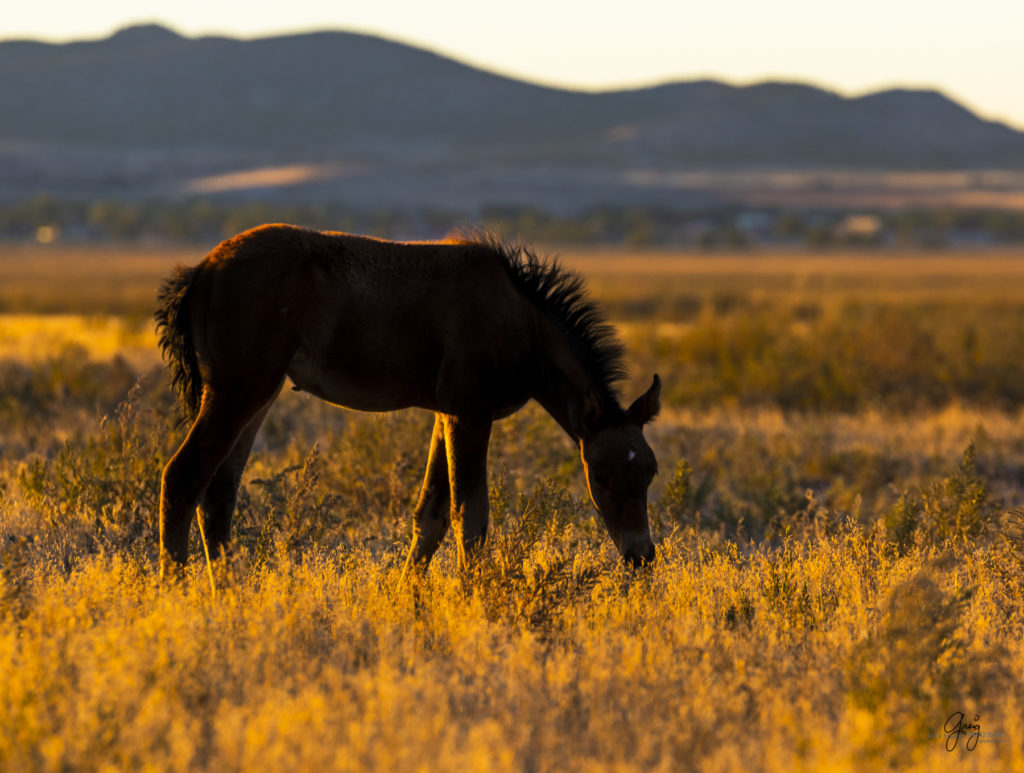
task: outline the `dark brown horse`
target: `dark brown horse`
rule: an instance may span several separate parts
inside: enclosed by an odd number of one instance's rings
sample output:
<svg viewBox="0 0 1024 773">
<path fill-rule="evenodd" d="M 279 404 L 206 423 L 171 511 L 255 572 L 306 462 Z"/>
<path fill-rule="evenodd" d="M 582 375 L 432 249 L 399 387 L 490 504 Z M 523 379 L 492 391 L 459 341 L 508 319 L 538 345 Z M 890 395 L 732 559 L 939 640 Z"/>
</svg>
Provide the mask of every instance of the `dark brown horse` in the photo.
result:
<svg viewBox="0 0 1024 773">
<path fill-rule="evenodd" d="M 388 411 L 415 406 L 435 411 L 435 421 L 407 567 L 429 561 L 452 523 L 458 533 L 460 566 L 484 540 L 488 521 L 486 460 L 491 424 L 536 398 L 580 448 L 590 494 L 623 558 L 635 565 L 652 561 L 655 554 L 647 519 L 647 489 L 656 471 L 656 460 L 641 430 L 659 411 L 659 379 L 627 409 L 620 407 L 613 384 L 623 376 L 622 349 L 576 273 L 539 259 L 526 247 L 505 245 L 483 234 L 440 242 L 404 243 L 269 224 L 220 243 L 197 267 L 180 267 L 162 284 L 155 316 L 162 349 L 187 412 L 194 420 L 185 441 L 164 469 L 160 505 L 161 570 L 186 562 L 191 521 L 198 505 L 211 556 L 226 548 L 241 474 L 259 427 L 287 377 L 300 389 L 337 404 L 365 411 Z"/>
</svg>

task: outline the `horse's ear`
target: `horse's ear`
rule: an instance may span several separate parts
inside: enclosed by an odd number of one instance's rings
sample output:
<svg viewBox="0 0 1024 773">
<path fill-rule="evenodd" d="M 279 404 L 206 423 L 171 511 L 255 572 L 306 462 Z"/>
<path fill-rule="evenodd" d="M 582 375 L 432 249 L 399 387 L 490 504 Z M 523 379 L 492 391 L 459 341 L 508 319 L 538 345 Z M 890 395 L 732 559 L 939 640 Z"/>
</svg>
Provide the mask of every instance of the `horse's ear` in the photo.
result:
<svg viewBox="0 0 1024 773">
<path fill-rule="evenodd" d="M 627 411 L 629 418 L 635 423 L 642 426 L 649 422 L 659 413 L 661 405 L 660 400 L 661 382 L 659 376 L 655 373 L 651 387 L 631 404 Z"/>
</svg>

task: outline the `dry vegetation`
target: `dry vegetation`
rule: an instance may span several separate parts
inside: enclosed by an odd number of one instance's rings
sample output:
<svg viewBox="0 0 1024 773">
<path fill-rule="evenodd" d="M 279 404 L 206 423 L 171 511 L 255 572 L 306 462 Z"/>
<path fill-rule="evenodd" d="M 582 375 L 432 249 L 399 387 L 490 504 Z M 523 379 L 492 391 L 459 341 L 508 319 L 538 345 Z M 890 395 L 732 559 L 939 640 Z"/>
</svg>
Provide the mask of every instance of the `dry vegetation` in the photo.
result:
<svg viewBox="0 0 1024 773">
<path fill-rule="evenodd" d="M 661 545 L 652 571 L 627 573 L 586 501 L 575 451 L 536 406 L 496 426 L 491 453 L 493 530 L 486 559 L 468 576 L 459 575 L 447 544 L 421 583 L 398 583 L 431 417 L 416 411 L 380 416 L 347 413 L 286 390 L 267 422 L 244 480 L 235 557 L 216 570 L 213 596 L 198 550 L 185 583 L 160 589 L 155 575 L 157 475 L 182 434 L 144 320 L 158 275 L 183 255 L 28 251 L 0 256 L 0 261 L 0 509 L 0 770 L 563 770 L 1024 769 L 1024 499 L 1024 359 L 1024 257 L 1012 255 L 782 256 L 569 255 L 605 298 L 632 351 L 630 394 L 657 368 L 666 383 L 666 411 L 649 433 L 661 464 L 650 515 Z M 942 725 L 957 710 L 982 733 L 948 738 Z"/>
</svg>

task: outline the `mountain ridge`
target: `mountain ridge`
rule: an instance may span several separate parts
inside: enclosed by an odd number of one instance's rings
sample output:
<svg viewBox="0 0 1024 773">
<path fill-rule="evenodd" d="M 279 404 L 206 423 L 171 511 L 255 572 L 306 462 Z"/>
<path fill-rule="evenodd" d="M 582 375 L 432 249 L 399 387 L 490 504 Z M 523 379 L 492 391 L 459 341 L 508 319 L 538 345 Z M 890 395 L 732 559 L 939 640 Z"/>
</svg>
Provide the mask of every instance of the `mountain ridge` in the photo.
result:
<svg viewBox="0 0 1024 773">
<path fill-rule="evenodd" d="M 575 163 L 621 163 L 718 167 L 766 166 L 785 167 L 832 166 L 913 168 L 1024 167 L 1024 134 L 998 122 L 983 120 L 936 90 L 893 89 L 850 98 L 814 85 L 769 81 L 740 87 L 714 80 L 682 81 L 623 90 L 577 91 L 529 83 L 468 65 L 434 52 L 374 36 L 338 31 L 302 33 L 263 38 L 186 37 L 158 24 L 127 27 L 104 39 L 56 44 L 27 41 L 0 42 L 0 79 L 10 85 L 0 93 L 0 138 L 92 143 L 125 147 L 231 147 L 271 152 L 277 157 L 329 158 L 354 152 L 404 157 L 436 153 L 466 157 L 497 152 L 518 160 L 533 154 L 544 160 L 563 153 Z"/>
<path fill-rule="evenodd" d="M 516 207 L 569 214 L 604 207 L 692 210 L 724 204 L 786 202 L 793 206 L 863 206 L 866 200 L 897 207 L 930 201 L 916 182 L 907 189 L 889 182 L 905 173 L 958 174 L 974 202 L 983 194 L 1000 206 L 1015 206 L 1024 168 L 1024 132 L 979 117 L 938 91 L 895 88 L 850 98 L 811 84 L 771 81 L 739 86 L 706 78 L 603 91 L 579 91 L 531 83 L 462 63 L 435 52 L 355 32 L 321 31 L 247 40 L 219 36 L 187 37 L 160 25 L 137 25 L 101 39 L 50 43 L 29 40 L 0 43 L 0 202 L 24 201 L 41 196 L 81 200 L 162 200 L 203 196 L 299 202 L 335 202 L 360 211 L 426 212 L 441 208 L 474 216 L 488 208 Z"/>
</svg>

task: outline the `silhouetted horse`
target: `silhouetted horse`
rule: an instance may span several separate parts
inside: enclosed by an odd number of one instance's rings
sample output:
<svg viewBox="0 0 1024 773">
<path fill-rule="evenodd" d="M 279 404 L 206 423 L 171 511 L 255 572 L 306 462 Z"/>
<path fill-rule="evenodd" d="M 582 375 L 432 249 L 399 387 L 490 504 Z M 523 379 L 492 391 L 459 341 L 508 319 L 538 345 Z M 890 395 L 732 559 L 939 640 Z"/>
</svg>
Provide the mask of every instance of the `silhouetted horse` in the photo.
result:
<svg viewBox="0 0 1024 773">
<path fill-rule="evenodd" d="M 528 247 L 505 245 L 483 234 L 441 242 L 404 243 L 269 224 L 220 243 L 197 267 L 180 267 L 162 283 L 155 316 L 162 350 L 193 425 L 163 473 L 160 509 L 161 569 L 186 561 L 192 516 L 198 505 L 211 556 L 226 547 L 240 478 L 258 428 L 288 375 L 296 387 L 336 404 L 366 411 L 387 411 L 416 406 L 436 412 L 424 481 L 415 511 L 414 537 L 407 565 L 428 563 L 452 522 L 460 534 L 459 561 L 465 567 L 468 554 L 484 541 L 488 520 L 486 457 L 492 422 L 536 399 L 580 447 L 590 495 L 623 557 L 635 566 L 655 559 L 647 516 L 647 489 L 656 471 L 656 460 L 641 431 L 660 409 L 660 382 L 656 374 L 650 389 L 625 410 L 617 400 L 613 384 L 623 376 L 622 349 L 576 273 L 540 260 Z"/>
</svg>

